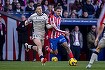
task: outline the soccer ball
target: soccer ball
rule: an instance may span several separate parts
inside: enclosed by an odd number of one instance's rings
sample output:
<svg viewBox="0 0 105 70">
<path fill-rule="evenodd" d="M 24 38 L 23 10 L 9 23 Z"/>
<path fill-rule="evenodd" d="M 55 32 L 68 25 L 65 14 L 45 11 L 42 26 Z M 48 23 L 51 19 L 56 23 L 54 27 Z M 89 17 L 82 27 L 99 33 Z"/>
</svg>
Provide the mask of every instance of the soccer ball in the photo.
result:
<svg viewBox="0 0 105 70">
<path fill-rule="evenodd" d="M 71 58 L 69 61 L 69 65 L 72 66 L 76 66 L 77 64 L 77 60 L 75 58 Z"/>
<path fill-rule="evenodd" d="M 58 58 L 56 57 L 52 57 L 52 59 L 51 60 L 55 62 L 59 61 L 58 60 Z"/>
</svg>

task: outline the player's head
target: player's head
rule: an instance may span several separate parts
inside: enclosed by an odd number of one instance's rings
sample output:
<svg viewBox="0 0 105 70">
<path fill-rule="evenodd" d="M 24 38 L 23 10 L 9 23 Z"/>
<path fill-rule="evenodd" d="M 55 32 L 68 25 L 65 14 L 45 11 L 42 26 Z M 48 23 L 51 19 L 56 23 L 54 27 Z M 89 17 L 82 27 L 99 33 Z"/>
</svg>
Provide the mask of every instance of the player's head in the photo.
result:
<svg viewBox="0 0 105 70">
<path fill-rule="evenodd" d="M 61 15 L 61 8 L 62 7 L 58 6 L 54 9 L 56 15 L 59 16 Z"/>
<path fill-rule="evenodd" d="M 41 5 L 37 5 L 36 12 L 37 14 L 41 15 L 42 13 L 42 6 Z"/>
</svg>

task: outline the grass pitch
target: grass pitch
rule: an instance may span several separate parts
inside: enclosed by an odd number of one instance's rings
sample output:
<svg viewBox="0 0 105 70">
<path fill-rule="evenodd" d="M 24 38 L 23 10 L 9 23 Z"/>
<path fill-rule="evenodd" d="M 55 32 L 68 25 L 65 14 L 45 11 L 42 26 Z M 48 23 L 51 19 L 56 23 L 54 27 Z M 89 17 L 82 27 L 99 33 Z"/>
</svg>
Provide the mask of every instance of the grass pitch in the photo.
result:
<svg viewBox="0 0 105 70">
<path fill-rule="evenodd" d="M 86 61 L 78 61 L 78 65 L 76 66 L 69 66 L 67 61 L 52 62 L 48 62 L 44 65 L 46 66 L 42 66 L 41 62 L 35 61 L 37 62 L 32 62 L 28 61 L 24 62 L 16 61 L 0 61 L 0 70 L 85 70 L 89 70 L 87 69 L 86 69 L 86 65 L 89 63 Z M 97 61 L 99 62 L 95 62 L 91 69 L 89 69 L 90 70 L 105 70 L 105 61 Z"/>
</svg>

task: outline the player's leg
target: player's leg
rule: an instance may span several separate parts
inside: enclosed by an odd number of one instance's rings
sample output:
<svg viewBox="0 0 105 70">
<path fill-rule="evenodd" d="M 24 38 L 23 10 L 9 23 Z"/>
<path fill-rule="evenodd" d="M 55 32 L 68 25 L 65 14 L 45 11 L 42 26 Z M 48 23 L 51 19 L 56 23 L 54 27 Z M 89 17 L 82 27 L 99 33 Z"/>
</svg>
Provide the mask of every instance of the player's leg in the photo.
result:
<svg viewBox="0 0 105 70">
<path fill-rule="evenodd" d="M 74 58 L 73 54 L 71 50 L 68 46 L 67 42 L 65 42 L 61 44 L 66 50 L 69 56 L 69 58 Z"/>
<path fill-rule="evenodd" d="M 73 54 L 67 43 L 67 41 L 64 36 L 61 35 L 59 38 L 59 43 L 61 43 L 61 44 L 66 50 L 70 58 L 74 58 Z"/>
<path fill-rule="evenodd" d="M 43 57 L 42 47 L 42 43 L 40 39 L 35 38 L 34 40 L 33 38 L 33 42 L 37 45 L 36 48 L 34 46 L 33 49 L 34 49 L 37 51 L 42 63 L 44 63 L 48 60 L 47 59 Z"/>
<path fill-rule="evenodd" d="M 25 43 L 25 49 L 28 53 L 29 49 L 32 49 L 37 51 L 37 46 L 33 45 L 29 45 L 28 43 Z"/>
<path fill-rule="evenodd" d="M 105 39 L 103 37 L 99 42 L 98 47 L 97 45 L 96 51 L 93 52 L 91 56 L 91 58 L 88 65 L 87 64 L 86 68 L 91 68 L 92 65 L 97 58 L 100 51 L 104 46 L 105 48 Z"/>
<path fill-rule="evenodd" d="M 58 53 L 57 45 L 58 39 L 56 38 L 52 39 L 50 39 L 50 53 L 57 55 Z"/>
</svg>

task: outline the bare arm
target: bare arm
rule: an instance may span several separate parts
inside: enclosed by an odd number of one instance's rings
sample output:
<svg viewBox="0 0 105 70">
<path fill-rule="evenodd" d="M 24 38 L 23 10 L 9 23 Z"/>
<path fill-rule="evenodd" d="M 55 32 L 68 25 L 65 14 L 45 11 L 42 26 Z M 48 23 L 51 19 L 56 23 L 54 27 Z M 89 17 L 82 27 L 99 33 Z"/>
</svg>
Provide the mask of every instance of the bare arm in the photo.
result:
<svg viewBox="0 0 105 70">
<path fill-rule="evenodd" d="M 102 24 L 102 25 L 98 27 L 97 31 L 98 33 L 96 39 L 98 39 L 103 31 L 104 27 L 104 24 Z"/>
<path fill-rule="evenodd" d="M 57 31 L 64 33 L 66 33 L 66 31 L 61 30 L 56 27 L 55 23 L 51 25 L 53 26 L 53 28 Z"/>
<path fill-rule="evenodd" d="M 98 44 L 98 40 L 100 36 L 103 31 L 104 27 L 104 24 L 103 24 L 97 28 L 97 32 L 98 32 L 94 45 L 97 46 Z"/>
</svg>

